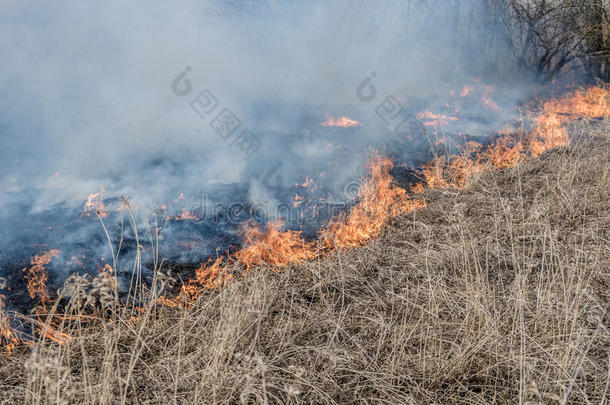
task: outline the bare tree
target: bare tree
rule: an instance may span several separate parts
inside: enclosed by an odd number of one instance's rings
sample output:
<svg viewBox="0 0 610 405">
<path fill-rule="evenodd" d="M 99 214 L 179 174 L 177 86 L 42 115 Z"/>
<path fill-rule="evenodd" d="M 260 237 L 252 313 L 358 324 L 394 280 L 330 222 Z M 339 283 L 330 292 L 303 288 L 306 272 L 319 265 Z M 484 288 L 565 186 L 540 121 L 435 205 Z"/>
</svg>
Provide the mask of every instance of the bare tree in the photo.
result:
<svg viewBox="0 0 610 405">
<path fill-rule="evenodd" d="M 508 40 L 519 65 L 530 71 L 543 81 L 547 81 L 577 69 L 584 71 L 591 77 L 607 78 L 609 72 L 606 66 L 610 53 L 608 37 L 608 0 L 487 0 L 488 5 L 494 8 L 496 13 L 500 16 Z"/>
</svg>

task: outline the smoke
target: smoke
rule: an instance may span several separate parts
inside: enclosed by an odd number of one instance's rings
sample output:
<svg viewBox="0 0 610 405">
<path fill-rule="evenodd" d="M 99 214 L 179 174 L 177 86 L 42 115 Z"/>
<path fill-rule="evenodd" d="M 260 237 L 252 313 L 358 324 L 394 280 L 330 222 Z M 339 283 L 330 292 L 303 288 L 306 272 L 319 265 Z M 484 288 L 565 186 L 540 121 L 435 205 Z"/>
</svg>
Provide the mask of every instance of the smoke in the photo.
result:
<svg viewBox="0 0 610 405">
<path fill-rule="evenodd" d="M 268 1 L 190 1 L 154 4 L 146 1 L 88 3 L 61 1 L 50 4 L 27 1 L 4 2 L 0 25 L 0 52 L 3 62 L 0 72 L 0 176 L 3 233 L 0 240 L 5 257 L 24 245 L 72 245 L 90 243 L 92 233 L 99 237 L 98 257 L 107 253 L 98 223 L 92 219 L 66 220 L 83 205 L 88 195 L 104 187 L 108 198 L 127 196 L 143 215 L 183 194 L 195 201 L 203 194 L 242 200 L 247 204 L 277 205 L 278 192 L 321 172 L 326 187 L 339 195 L 358 175 L 371 146 L 385 146 L 393 130 L 379 115 L 379 106 L 388 96 L 403 95 L 404 105 L 415 110 L 443 100 L 440 95 L 474 81 L 503 80 L 508 89 L 498 89 L 496 96 L 506 105 L 516 105 L 528 83 L 514 83 L 518 71 L 497 41 L 490 45 L 490 34 L 495 33 L 479 1 L 393 1 L 375 2 L 361 1 Z M 324 128 L 319 124 L 330 115 L 345 115 L 363 124 L 349 129 Z M 224 109 L 241 125 L 230 135 L 212 120 Z M 377 96 L 371 101 L 363 101 L 356 90 L 368 79 Z M 486 110 L 487 118 L 480 121 L 478 129 L 495 126 L 506 117 Z M 244 193 L 218 192 L 214 184 L 247 184 Z M 253 151 L 246 148 L 237 138 L 247 129 L 259 146 Z M 52 233 L 41 235 L 32 229 L 35 224 L 45 227 L 45 218 L 56 227 Z M 468 28 L 455 21 L 463 15 L 472 16 Z M 213 250 L 214 239 L 198 238 Z M 202 109 L 217 106 L 209 115 L 196 113 Z M 495 48 L 494 55 L 482 53 L 481 49 Z M 471 125 L 462 130 L 477 132 Z"/>
</svg>

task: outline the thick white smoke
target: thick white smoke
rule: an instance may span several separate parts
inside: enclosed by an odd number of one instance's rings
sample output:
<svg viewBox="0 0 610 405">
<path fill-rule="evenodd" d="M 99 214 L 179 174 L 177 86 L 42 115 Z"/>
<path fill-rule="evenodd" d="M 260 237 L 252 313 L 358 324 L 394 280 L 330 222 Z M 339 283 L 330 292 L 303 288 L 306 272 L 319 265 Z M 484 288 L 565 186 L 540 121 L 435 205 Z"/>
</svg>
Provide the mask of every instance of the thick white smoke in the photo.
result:
<svg viewBox="0 0 610 405">
<path fill-rule="evenodd" d="M 517 100 L 522 93 L 507 74 L 515 72 L 508 54 L 496 46 L 493 56 L 481 50 L 490 48 L 490 33 L 495 33 L 479 1 L 268 1 L 189 1 L 152 3 L 151 1 L 59 2 L 3 1 L 0 16 L 0 179 L 3 233 L 0 242 L 7 256 L 6 246 L 36 243 L 35 237 L 21 238 L 20 232 L 37 233 L 31 216 L 47 215 L 50 222 L 56 207 L 79 210 L 89 194 L 105 187 L 107 197 L 129 196 L 132 204 L 145 214 L 183 193 L 194 201 L 210 191 L 213 184 L 247 183 L 246 196 L 228 194 L 224 197 L 270 206 L 279 203 L 274 190 L 304 181 L 306 176 L 326 172 L 325 185 L 338 191 L 357 176 L 369 150 L 366 146 L 383 146 L 391 129 L 375 113 L 385 96 L 402 95 L 405 105 L 417 108 L 439 101 L 439 95 L 483 75 L 512 85 L 506 99 Z M 242 123 L 236 133 L 225 139 L 210 126 L 215 115 L 226 108 Z M 100 226 L 93 220 L 91 226 L 65 235 L 44 236 L 38 243 L 50 245 L 85 242 L 90 230 Z M 350 129 L 328 129 L 319 125 L 329 115 L 347 115 L 363 124 Z M 236 137 L 246 128 L 260 141 L 260 147 L 247 160 Z M 377 95 L 374 101 L 363 101 L 356 90 L 369 77 Z M 200 117 L 190 105 L 197 98 L 199 110 L 218 104 L 210 116 Z M 468 15 L 468 27 L 457 21 Z"/>
</svg>

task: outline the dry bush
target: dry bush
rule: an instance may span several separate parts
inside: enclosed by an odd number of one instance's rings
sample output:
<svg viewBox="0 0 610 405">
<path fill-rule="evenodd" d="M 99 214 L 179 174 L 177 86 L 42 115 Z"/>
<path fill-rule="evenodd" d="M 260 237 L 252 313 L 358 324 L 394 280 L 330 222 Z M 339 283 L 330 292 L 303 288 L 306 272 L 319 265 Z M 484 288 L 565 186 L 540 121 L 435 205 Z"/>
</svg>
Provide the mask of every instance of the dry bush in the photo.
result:
<svg viewBox="0 0 610 405">
<path fill-rule="evenodd" d="M 590 78 L 609 79 L 608 63 L 610 56 L 610 21 L 609 16 L 610 6 L 606 0 L 485 0 L 494 17 L 500 24 L 504 32 L 503 37 L 509 42 L 509 46 L 519 65 L 543 81 L 548 81 L 575 70 L 585 74 Z"/>
<path fill-rule="evenodd" d="M 260 268 L 227 287 L 203 294 L 192 309 L 150 308 L 135 322 L 125 317 L 73 328 L 73 341 L 62 347 L 46 342 L 0 360 L 1 398 L 5 403 L 334 403 L 357 402 L 406 403 L 603 403 L 609 392 L 610 213 L 610 123 L 575 123 L 571 130 L 575 139 L 572 146 L 551 151 L 538 160 L 507 169 L 482 173 L 464 190 L 429 190 L 429 208 L 393 219 L 379 239 L 361 248 L 342 252 L 277 273 Z"/>
</svg>

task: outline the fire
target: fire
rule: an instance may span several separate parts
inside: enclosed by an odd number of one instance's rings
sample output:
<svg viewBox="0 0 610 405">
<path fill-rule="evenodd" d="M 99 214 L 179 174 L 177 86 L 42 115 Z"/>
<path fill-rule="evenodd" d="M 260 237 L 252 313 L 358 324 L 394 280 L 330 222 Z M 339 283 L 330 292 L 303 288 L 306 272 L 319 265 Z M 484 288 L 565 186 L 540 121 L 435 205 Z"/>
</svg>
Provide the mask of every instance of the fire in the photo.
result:
<svg viewBox="0 0 610 405">
<path fill-rule="evenodd" d="M 311 193 L 315 193 L 320 188 L 313 178 L 307 176 L 305 182 L 299 186 L 299 187 L 308 189 Z"/>
<path fill-rule="evenodd" d="M 164 221 L 187 221 L 185 220 L 197 221 L 201 219 L 188 209 L 189 208 L 183 207 L 179 215 L 170 215 L 170 207 L 172 212 L 175 212 L 177 207 L 173 207 L 173 205 L 185 200 L 185 195 L 181 192 L 177 198 L 171 200 L 167 203 L 161 204 L 160 211 L 156 210 L 157 213 L 162 217 Z"/>
<path fill-rule="evenodd" d="M 99 216 L 100 218 L 104 218 L 108 215 L 103 201 L 103 197 L 105 190 L 103 187 L 100 187 L 100 191 L 89 195 L 85 204 L 83 208 L 83 215 L 90 216 L 92 212 Z"/>
<path fill-rule="evenodd" d="M 48 274 L 45 268 L 46 265 L 50 263 L 52 258 L 58 256 L 60 250 L 53 249 L 40 255 L 35 255 L 31 260 L 32 267 L 22 269 L 25 274 L 25 278 L 27 281 L 27 289 L 31 298 L 38 300 L 42 308 L 46 309 L 46 304 L 51 300 L 47 288 Z"/>
<path fill-rule="evenodd" d="M 329 223 L 321 233 L 321 247 L 315 242 L 306 242 L 299 231 L 285 230 L 281 221 L 268 223 L 264 228 L 255 224 L 248 224 L 243 228 L 245 242 L 243 248 L 233 254 L 201 265 L 194 278 L 183 286 L 178 297 L 172 299 L 162 298 L 157 301 L 165 305 L 175 307 L 191 301 L 199 296 L 203 290 L 217 288 L 225 285 L 235 277 L 228 272 L 228 263 L 239 263 L 248 270 L 255 266 L 267 264 L 277 269 L 296 263 L 317 258 L 336 249 L 343 249 L 358 246 L 379 235 L 385 223 L 391 217 L 425 206 L 424 201 L 411 199 L 404 189 L 397 186 L 389 172 L 394 165 L 388 157 L 377 156 L 370 159 L 367 164 L 368 170 L 360 188 L 357 205 L 347 215 L 341 216 Z M 309 177 L 302 186 L 311 187 L 316 184 Z"/>
<path fill-rule="evenodd" d="M 555 100 L 550 100 L 543 103 L 538 112 L 533 118 L 533 128 L 528 132 L 509 130 L 500 131 L 497 137 L 485 147 L 477 144 L 473 154 L 472 143 L 465 145 L 460 155 L 449 158 L 439 157 L 426 164 L 423 169 L 423 173 L 430 188 L 447 187 L 447 186 L 462 187 L 467 183 L 468 179 L 488 166 L 496 168 L 510 167 L 529 157 L 536 158 L 549 149 L 568 145 L 569 139 L 565 124 L 577 117 L 592 118 L 610 117 L 610 112 L 608 101 L 610 94 L 608 90 L 598 87 L 594 87 L 579 91 L 575 91 Z"/>
<path fill-rule="evenodd" d="M 48 275 L 45 266 L 49 264 L 53 258 L 59 256 L 59 250 L 53 249 L 40 255 L 36 255 L 30 260 L 32 267 L 22 269 L 26 273 L 24 277 L 27 281 L 27 289 L 31 298 L 38 300 L 38 306 L 35 311 L 37 322 L 37 332 L 47 338 L 60 344 L 65 344 L 71 340 L 71 336 L 55 328 L 52 321 L 47 322 L 43 321 L 43 317 L 49 317 L 48 308 L 48 304 L 52 302 L 51 297 L 47 289 Z"/>
<path fill-rule="evenodd" d="M 485 149 L 482 155 L 478 160 L 477 165 L 480 166 L 486 159 L 492 167 L 499 168 L 510 167 L 515 165 L 525 157 L 525 145 L 520 139 L 510 134 L 506 134 L 499 137 L 490 144 L 488 148 Z"/>
<path fill-rule="evenodd" d="M 299 231 L 282 230 L 283 222 L 269 222 L 263 230 L 259 225 L 249 224 L 244 227 L 245 242 L 244 247 L 232 256 L 228 255 L 225 263 L 223 257 L 217 258 L 214 262 L 202 264 L 196 271 L 195 277 L 183 286 L 177 298 L 173 299 L 161 298 L 160 302 L 169 306 L 177 306 L 186 301 L 187 303 L 200 295 L 202 290 L 222 287 L 235 277 L 227 271 L 226 263 L 238 261 L 248 270 L 255 266 L 265 264 L 278 267 L 283 267 L 292 263 L 297 263 L 316 258 L 317 254 L 314 243 L 308 243 L 303 240 Z"/>
<path fill-rule="evenodd" d="M 484 89 L 483 96 L 481 97 L 481 101 L 486 108 L 492 110 L 499 110 L 499 108 L 497 104 L 491 99 L 491 95 L 495 92 L 495 90 L 493 86 L 487 85 Z"/>
<path fill-rule="evenodd" d="M 245 247 L 235 254 L 235 258 L 243 264 L 249 269 L 254 266 L 266 263 L 273 266 L 285 266 L 292 263 L 296 263 L 317 257 L 314 244 L 305 242 L 301 237 L 301 233 L 297 231 L 286 230 L 282 230 L 283 222 L 273 222 L 267 224 L 264 231 L 257 225 L 247 225 L 245 228 Z"/>
<path fill-rule="evenodd" d="M 473 90 L 473 86 L 471 86 L 465 85 L 459 95 L 462 98 L 468 96 L 471 91 Z"/>
<path fill-rule="evenodd" d="M 185 208 L 182 211 L 181 215 L 171 218 L 171 219 L 179 221 L 188 220 L 196 221 L 200 219 L 199 218 Z"/>
<path fill-rule="evenodd" d="M 544 103 L 542 111 L 535 119 L 535 128 L 532 132 L 528 140 L 529 146 L 531 150 L 532 156 L 537 157 L 549 149 L 554 147 L 567 145 L 569 141 L 566 129 L 562 125 L 576 117 L 593 118 L 599 118 L 608 117 L 610 112 L 608 103 L 609 91 L 600 87 L 592 87 L 582 91 L 576 91 L 566 96 L 556 100 L 550 100 Z"/>
<path fill-rule="evenodd" d="M 450 120 L 452 122 L 458 121 L 458 117 L 443 115 L 434 113 L 430 111 L 424 111 L 417 114 L 416 118 L 425 122 L 421 123 L 425 126 L 445 126 L 449 125 Z"/>
<path fill-rule="evenodd" d="M 299 207 L 302 203 L 304 199 L 303 196 L 296 194 L 293 199 L 293 207 Z"/>
<path fill-rule="evenodd" d="M 222 262 L 222 257 L 215 260 L 211 265 L 206 265 L 202 264 L 197 270 L 196 273 L 195 282 L 200 286 L 204 288 L 217 288 L 226 285 L 234 276 L 223 271 Z"/>
<path fill-rule="evenodd" d="M 234 277 L 233 275 L 228 272 L 223 261 L 224 257 L 219 257 L 213 262 L 202 263 L 195 273 L 195 277 L 182 286 L 180 292 L 176 298 L 170 299 L 163 296 L 156 301 L 160 304 L 171 307 L 177 307 L 183 305 L 190 305 L 191 302 L 200 296 L 203 291 L 207 289 L 213 289 L 222 287 L 228 284 Z"/>
<path fill-rule="evenodd" d="M 326 127 L 336 127 L 347 128 L 355 126 L 361 126 L 361 123 L 346 116 L 336 117 L 332 116 L 328 116 L 326 120 L 319 125 Z"/>
<path fill-rule="evenodd" d="M 319 233 L 319 241 L 307 242 L 300 231 L 287 230 L 281 221 L 267 223 L 264 227 L 250 222 L 243 227 L 244 243 L 241 249 L 201 264 L 195 272 L 194 278 L 183 285 L 177 297 L 172 299 L 160 298 L 157 302 L 170 306 L 188 305 L 205 290 L 223 287 L 234 279 L 235 269 L 249 270 L 256 266 L 269 265 L 276 271 L 288 265 L 318 258 L 335 250 L 357 247 L 378 236 L 389 219 L 394 216 L 410 212 L 425 206 L 424 196 L 425 186 L 419 183 L 408 191 L 397 185 L 390 173 L 393 167 L 392 159 L 375 154 L 366 164 L 367 172 L 361 181 L 356 204 L 349 212 L 331 220 Z M 602 88 L 591 88 L 573 92 L 561 98 L 544 102 L 533 117 L 531 130 L 502 130 L 487 144 L 468 142 L 461 146 L 461 153 L 454 156 L 442 156 L 428 162 L 421 170 L 429 188 L 450 187 L 463 188 L 473 176 L 488 167 L 499 168 L 511 167 L 528 158 L 535 158 L 552 148 L 567 145 L 570 141 L 564 124 L 578 117 L 594 118 L 610 116 L 608 105 L 609 91 Z M 55 249 L 31 258 L 31 268 L 23 268 L 30 297 L 39 301 L 37 312 L 39 334 L 60 343 L 70 342 L 71 337 L 58 328 L 54 328 L 56 317 L 48 313 L 47 305 L 52 301 L 47 290 L 48 275 L 44 267 L 60 252 Z M 21 342 L 11 327 L 9 318 L 4 314 L 4 296 L 0 294 L 0 339 L 8 352 Z M 87 215 L 94 211 L 100 217 L 106 216 L 102 188 L 100 192 L 90 195 L 82 211 Z M 424 125 L 444 126 L 459 118 L 425 111 L 418 114 L 416 118 L 427 121 Z M 321 125 L 328 126 L 348 127 L 361 124 L 347 117 L 330 117 Z M 313 193 L 321 188 L 308 176 L 304 183 L 295 185 Z M 492 110 L 498 108 L 489 97 L 494 88 L 486 87 L 481 101 Z M 177 219 L 197 219 L 191 212 L 184 210 Z M 305 198 L 298 194 L 294 198 L 294 205 L 306 204 Z M 466 97 L 473 88 L 465 86 L 459 96 Z M 112 274 L 112 268 L 106 264 L 106 271 Z M 181 194 L 176 202 L 185 197 Z M 168 207 L 162 206 L 165 213 Z"/>
<path fill-rule="evenodd" d="M 6 296 L 0 293 L 0 344 L 6 351 L 9 354 L 22 342 L 11 325 L 11 320 L 9 316 L 5 313 L 5 300 Z"/>
<path fill-rule="evenodd" d="M 322 233 L 324 244 L 334 248 L 343 249 L 358 246 L 377 236 L 390 216 L 395 216 L 423 206 L 423 202 L 410 199 L 405 190 L 397 186 L 389 172 L 393 167 L 392 161 L 386 157 L 378 156 L 372 158 L 367 165 L 369 169 L 360 188 L 358 196 L 358 204 L 352 208 L 347 216 L 342 216 L 331 222 Z"/>
<path fill-rule="evenodd" d="M 65 345 L 72 341 L 72 336 L 60 330 L 55 328 L 52 324 L 44 324 L 39 319 L 38 323 L 37 332 L 44 337 L 61 345 Z"/>
<path fill-rule="evenodd" d="M 198 297 L 203 289 L 218 288 L 234 278 L 227 270 L 227 263 L 239 263 L 248 270 L 255 266 L 266 264 L 279 268 L 319 257 L 334 250 L 356 247 L 378 236 L 390 217 L 406 213 L 425 206 L 425 201 L 412 196 L 421 195 L 425 188 L 421 184 L 412 188 L 410 195 L 396 184 L 390 174 L 393 164 L 389 158 L 382 156 L 374 156 L 367 163 L 367 172 L 359 189 L 358 202 L 348 213 L 332 220 L 320 233 L 321 245 L 304 241 L 299 231 L 283 230 L 282 222 L 268 223 L 264 229 L 257 225 L 248 224 L 244 229 L 245 247 L 233 254 L 202 265 L 196 272 L 196 277 L 184 286 L 178 298 L 172 300 L 162 299 L 165 304 L 175 306 L 182 300 L 190 300 Z M 422 172 L 429 188 L 450 187 L 464 187 L 472 176 L 488 167 L 500 168 L 513 166 L 529 156 L 536 157 L 551 148 L 568 144 L 567 133 L 563 125 L 574 116 L 595 117 L 609 116 L 606 102 L 607 90 L 595 88 L 580 92 L 575 92 L 560 99 L 544 103 L 535 117 L 533 129 L 526 133 L 522 131 L 500 131 L 495 139 L 485 146 L 476 142 L 469 142 L 463 145 L 460 154 L 452 157 L 439 157 L 424 165 Z M 423 111 L 417 118 L 433 121 L 437 125 L 458 119 Z M 318 186 L 309 176 L 304 183 L 295 185 L 312 189 Z M 302 197 L 297 196 L 294 203 L 301 203 Z"/>
</svg>

